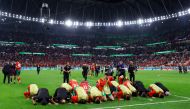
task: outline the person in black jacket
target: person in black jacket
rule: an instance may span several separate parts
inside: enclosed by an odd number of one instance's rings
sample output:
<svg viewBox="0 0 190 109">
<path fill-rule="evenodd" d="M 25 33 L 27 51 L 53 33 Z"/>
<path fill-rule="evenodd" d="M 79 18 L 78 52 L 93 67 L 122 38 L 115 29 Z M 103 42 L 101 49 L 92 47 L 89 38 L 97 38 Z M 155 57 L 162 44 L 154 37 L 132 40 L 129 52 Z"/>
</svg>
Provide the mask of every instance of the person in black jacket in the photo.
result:
<svg viewBox="0 0 190 109">
<path fill-rule="evenodd" d="M 96 64 L 95 69 L 95 75 L 97 78 L 100 72 L 100 65 Z"/>
<path fill-rule="evenodd" d="M 130 61 L 128 69 L 129 77 L 130 77 L 130 81 L 134 82 L 135 80 L 135 73 L 136 67 L 134 65 L 132 61 Z"/>
<path fill-rule="evenodd" d="M 53 99 L 49 94 L 49 93 L 48 89 L 44 88 L 40 88 L 38 91 L 37 95 L 33 96 L 32 99 L 34 105 L 36 105 L 36 103 L 40 103 L 42 105 L 46 105 L 50 103 L 55 104 L 55 101 L 54 103 Z"/>
<path fill-rule="evenodd" d="M 85 63 L 82 67 L 83 70 L 82 73 L 84 80 L 87 81 L 87 77 L 89 69 L 88 65 L 86 64 Z"/>
<path fill-rule="evenodd" d="M 64 88 L 57 88 L 54 94 L 53 99 L 56 103 L 63 104 L 70 101 L 71 96 L 70 92 L 69 92 Z"/>
<path fill-rule="evenodd" d="M 10 66 L 10 82 L 14 82 L 15 85 L 16 82 L 16 67 L 14 62 L 12 62 Z"/>
<path fill-rule="evenodd" d="M 7 63 L 6 63 L 3 68 L 2 71 L 4 75 L 3 83 L 5 84 L 6 80 L 7 77 L 8 79 L 8 84 L 10 84 L 10 80 L 11 72 L 10 73 L 11 69 L 11 65 Z"/>
<path fill-rule="evenodd" d="M 63 79 L 63 83 L 69 83 L 69 76 L 71 72 L 70 69 L 71 71 L 71 65 L 70 67 L 69 63 L 68 61 L 65 67 L 64 66 Z"/>
<path fill-rule="evenodd" d="M 38 64 L 37 69 L 37 73 L 39 76 L 40 70 L 40 66 Z"/>
<path fill-rule="evenodd" d="M 147 97 L 148 90 L 145 88 L 144 84 L 140 81 L 135 81 L 134 83 L 134 87 L 135 87 L 137 91 L 139 96 L 143 97 Z"/>
</svg>

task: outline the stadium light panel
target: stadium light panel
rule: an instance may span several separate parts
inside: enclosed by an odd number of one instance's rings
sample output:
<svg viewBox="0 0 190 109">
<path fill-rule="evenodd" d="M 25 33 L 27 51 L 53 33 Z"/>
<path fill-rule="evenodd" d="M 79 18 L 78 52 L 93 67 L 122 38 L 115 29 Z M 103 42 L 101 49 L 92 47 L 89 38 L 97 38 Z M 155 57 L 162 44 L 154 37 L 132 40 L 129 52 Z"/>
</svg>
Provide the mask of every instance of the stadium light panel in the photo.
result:
<svg viewBox="0 0 190 109">
<path fill-rule="evenodd" d="M 77 21 L 76 21 L 72 24 L 75 26 L 79 26 L 79 22 Z"/>
<path fill-rule="evenodd" d="M 71 27 L 73 24 L 73 22 L 69 19 L 65 21 L 65 25 L 69 27 Z"/>
<path fill-rule="evenodd" d="M 143 19 L 138 19 L 137 24 L 143 24 L 144 23 Z"/>
<path fill-rule="evenodd" d="M 50 24 L 54 24 L 54 20 L 52 19 L 50 19 L 49 22 Z"/>
<path fill-rule="evenodd" d="M 11 17 L 11 13 L 7 14 L 10 16 L 8 17 Z"/>
<path fill-rule="evenodd" d="M 189 7 L 188 12 L 190 15 L 190 9 Z"/>
<path fill-rule="evenodd" d="M 8 15 L 8 13 L 6 11 L 5 14 L 6 18 Z"/>
<path fill-rule="evenodd" d="M 122 27 L 123 25 L 123 21 L 119 20 L 116 22 L 116 26 L 118 27 Z"/>
<path fill-rule="evenodd" d="M 90 27 L 94 26 L 94 23 L 90 21 L 89 21 L 85 23 L 85 26 Z"/>
<path fill-rule="evenodd" d="M 36 22 L 38 22 L 38 18 L 36 18 Z"/>
</svg>

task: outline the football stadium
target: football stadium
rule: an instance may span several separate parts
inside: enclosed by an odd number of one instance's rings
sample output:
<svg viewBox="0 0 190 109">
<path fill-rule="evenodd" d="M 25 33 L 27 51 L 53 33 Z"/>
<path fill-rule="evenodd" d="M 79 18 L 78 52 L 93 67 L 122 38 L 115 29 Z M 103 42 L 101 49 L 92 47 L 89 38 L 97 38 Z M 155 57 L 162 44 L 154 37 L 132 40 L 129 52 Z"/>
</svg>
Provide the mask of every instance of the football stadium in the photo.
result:
<svg viewBox="0 0 190 109">
<path fill-rule="evenodd" d="M 20 109 L 140 109 L 190 109 L 190 73 L 189 75 L 190 66 L 190 0 L 0 0 L 0 82 L 0 109 L 9 109 L 13 108 Z"/>
</svg>

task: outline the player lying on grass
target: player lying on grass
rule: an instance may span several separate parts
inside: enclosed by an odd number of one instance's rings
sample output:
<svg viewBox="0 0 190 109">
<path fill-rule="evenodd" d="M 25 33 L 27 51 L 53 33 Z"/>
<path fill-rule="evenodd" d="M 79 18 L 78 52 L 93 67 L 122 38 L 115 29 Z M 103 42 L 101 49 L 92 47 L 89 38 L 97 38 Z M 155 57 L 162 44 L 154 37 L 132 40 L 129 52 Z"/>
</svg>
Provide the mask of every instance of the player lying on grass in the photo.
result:
<svg viewBox="0 0 190 109">
<path fill-rule="evenodd" d="M 148 95 L 150 97 L 155 97 L 164 98 L 164 91 L 159 87 L 155 84 L 151 84 L 148 89 L 149 90 Z"/>
<path fill-rule="evenodd" d="M 159 82 L 154 83 L 164 91 L 165 96 L 169 96 L 170 94 L 169 90 L 166 86 Z"/>
<path fill-rule="evenodd" d="M 69 81 L 69 84 L 72 88 L 73 91 L 75 87 L 79 86 L 78 82 L 76 81 L 78 80 L 73 79 Z"/>
<path fill-rule="evenodd" d="M 32 97 L 32 101 L 35 106 L 38 102 L 39 103 L 42 105 L 46 105 L 51 103 L 52 104 L 56 104 L 53 100 L 53 99 L 49 94 L 49 93 L 48 89 L 44 88 L 40 88 L 38 91 L 38 93 L 34 96 Z"/>
<path fill-rule="evenodd" d="M 134 87 L 135 87 L 139 96 L 143 97 L 147 97 L 148 90 L 145 88 L 144 84 L 140 81 L 135 81 L 134 83 Z"/>
<path fill-rule="evenodd" d="M 70 80 L 69 83 L 71 85 L 73 92 L 71 95 L 73 95 L 71 97 L 71 101 L 76 104 L 79 103 L 83 104 L 87 103 L 88 99 L 88 96 L 86 92 L 83 87 L 79 86 L 77 81 L 75 80 Z"/>
<path fill-rule="evenodd" d="M 72 94 L 68 91 L 66 90 L 68 89 L 64 88 L 60 87 L 61 88 L 57 88 L 54 94 L 53 98 L 54 102 L 61 104 L 63 104 L 70 101 L 71 95 Z"/>
<path fill-rule="evenodd" d="M 132 94 L 132 92 L 125 86 L 123 84 L 119 85 L 114 79 L 115 78 L 111 76 L 107 76 L 108 82 L 112 95 L 116 98 L 116 97 L 120 100 L 122 98 L 127 99 L 125 100 L 130 100 L 130 98 Z"/>
<path fill-rule="evenodd" d="M 63 104 L 67 102 L 70 102 L 71 96 L 72 87 L 67 83 L 62 83 L 60 87 L 61 88 L 56 89 L 53 99 L 56 103 Z"/>
<path fill-rule="evenodd" d="M 87 101 L 92 103 L 93 102 L 97 104 L 99 104 L 103 101 L 103 97 L 101 91 L 97 89 L 99 88 L 93 86 L 92 88 L 87 81 L 84 81 L 80 83 L 80 86 L 84 88 L 84 89 L 88 95 L 89 99 L 88 100 L 90 101 Z"/>
<path fill-rule="evenodd" d="M 107 78 L 103 78 L 99 79 L 96 83 L 96 87 L 102 92 L 102 94 L 104 101 L 107 101 L 108 99 L 112 101 L 114 100 L 114 98 L 111 92 L 108 82 Z"/>
<path fill-rule="evenodd" d="M 28 88 L 27 92 L 24 92 L 24 95 L 26 99 L 28 99 L 37 94 L 39 89 L 37 85 L 35 84 L 30 84 L 28 87 Z"/>
<path fill-rule="evenodd" d="M 83 88 L 86 92 L 87 94 L 90 87 L 91 87 L 88 82 L 89 81 L 82 81 L 80 84 L 81 88 L 82 86 Z"/>
<path fill-rule="evenodd" d="M 126 77 L 124 78 L 123 74 L 121 77 L 120 75 L 118 82 L 119 80 L 119 84 L 123 84 L 124 85 L 132 92 L 132 96 L 136 97 L 137 95 L 137 91 L 135 87 L 133 86 L 131 81 Z"/>
</svg>

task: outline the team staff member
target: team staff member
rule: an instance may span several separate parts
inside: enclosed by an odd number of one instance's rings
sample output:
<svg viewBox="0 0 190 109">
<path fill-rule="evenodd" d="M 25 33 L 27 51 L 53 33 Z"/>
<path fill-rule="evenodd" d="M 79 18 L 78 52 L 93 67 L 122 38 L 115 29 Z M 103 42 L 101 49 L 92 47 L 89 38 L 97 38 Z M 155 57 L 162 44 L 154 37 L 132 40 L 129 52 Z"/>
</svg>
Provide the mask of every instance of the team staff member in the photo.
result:
<svg viewBox="0 0 190 109">
<path fill-rule="evenodd" d="M 87 77 L 89 69 L 88 65 L 86 64 L 85 63 L 82 67 L 83 70 L 82 73 L 84 80 L 87 81 Z"/>
<path fill-rule="evenodd" d="M 10 73 L 11 78 L 10 81 L 15 83 L 14 84 L 16 83 L 16 72 L 15 68 L 16 66 L 14 62 L 12 62 L 11 65 L 10 71 L 11 75 Z"/>
<path fill-rule="evenodd" d="M 125 79 L 126 76 L 125 71 L 125 66 L 123 62 L 121 60 L 118 65 L 118 69 L 119 75 L 118 74 L 119 77 L 123 75 Z"/>
<path fill-rule="evenodd" d="M 68 61 L 65 67 L 64 66 L 63 78 L 63 82 L 66 83 L 66 82 L 69 83 L 69 76 L 71 72 L 70 69 L 71 71 L 71 65 L 70 67 L 69 63 Z"/>
<path fill-rule="evenodd" d="M 136 69 L 132 61 L 130 61 L 128 69 L 130 80 L 130 81 L 134 82 L 135 80 L 135 73 L 134 72 Z"/>
<path fill-rule="evenodd" d="M 38 64 L 37 69 L 37 73 L 39 76 L 40 70 L 40 66 Z"/>
<path fill-rule="evenodd" d="M 62 75 L 63 69 L 63 67 L 61 66 L 60 72 Z"/>
<path fill-rule="evenodd" d="M 91 66 L 91 76 L 94 76 L 95 74 L 95 68 L 96 66 L 94 62 Z"/>
<path fill-rule="evenodd" d="M 11 65 L 7 63 L 6 63 L 3 68 L 2 71 L 4 75 L 3 83 L 5 84 L 6 78 L 8 78 L 8 85 L 10 82 L 10 73 Z"/>
<path fill-rule="evenodd" d="M 95 69 L 95 75 L 97 78 L 100 72 L 100 65 L 96 64 Z"/>
<path fill-rule="evenodd" d="M 182 64 L 180 63 L 178 67 L 179 71 L 179 73 L 182 73 Z"/>
</svg>

